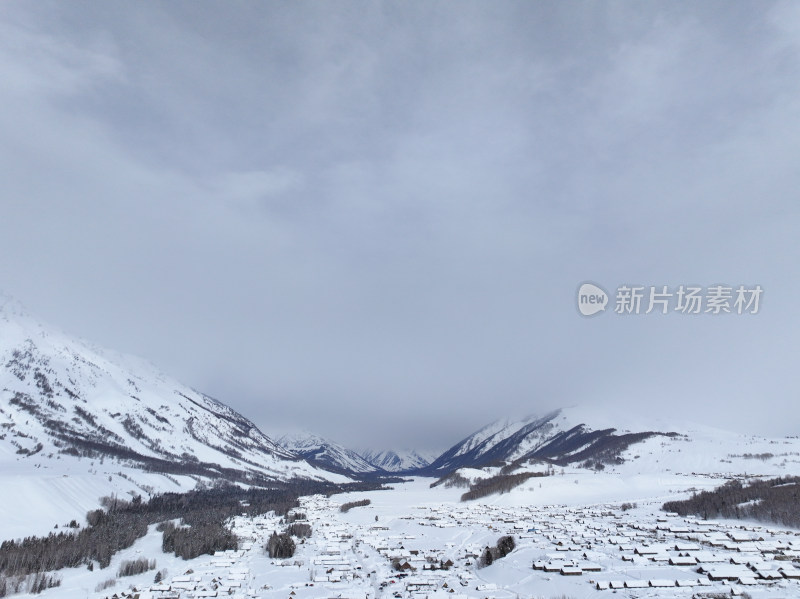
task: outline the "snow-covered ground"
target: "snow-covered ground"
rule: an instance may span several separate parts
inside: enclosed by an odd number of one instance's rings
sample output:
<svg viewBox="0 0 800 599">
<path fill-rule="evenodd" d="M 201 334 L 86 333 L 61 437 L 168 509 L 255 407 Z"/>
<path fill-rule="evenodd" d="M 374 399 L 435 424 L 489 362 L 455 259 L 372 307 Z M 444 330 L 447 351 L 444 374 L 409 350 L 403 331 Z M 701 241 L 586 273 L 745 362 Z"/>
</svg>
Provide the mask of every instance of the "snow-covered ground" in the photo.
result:
<svg viewBox="0 0 800 599">
<path fill-rule="evenodd" d="M 781 571 L 800 576 L 792 561 L 800 559 L 800 532 L 755 523 L 685 519 L 660 512 L 662 501 L 687 496 L 687 489 L 713 487 L 721 481 L 704 474 L 629 475 L 610 472 L 594 473 L 578 469 L 557 470 L 554 476 L 532 479 L 510 492 L 475 502 L 460 502 L 461 489 L 430 488 L 431 478 L 420 478 L 394 485 L 388 490 L 302 498 L 302 507 L 314 534 L 298 544 L 294 558 L 271 560 L 263 550 L 270 533 L 284 529 L 275 515 L 234 519 L 231 526 L 241 540 L 239 551 L 185 561 L 160 552 L 160 534 L 153 530 L 131 548 L 118 554 L 108 569 L 61 571 L 62 586 L 43 592 L 42 597 L 76 598 L 121 596 L 134 587 L 141 598 L 217 596 L 308 599 L 324 597 L 407 598 L 438 597 L 515 599 L 519 597 L 691 597 L 697 593 L 726 593 L 744 589 L 754 597 L 800 597 L 800 581 L 786 579 Z M 132 577 L 119 578 L 112 587 L 97 591 L 99 584 L 114 578 L 120 562 L 139 557 L 157 560 L 156 570 Z M 487 567 L 479 568 L 477 556 L 504 535 L 514 535 L 516 550 Z M 367 498 L 372 504 L 341 513 L 340 504 Z M 155 571 L 166 570 L 164 582 L 154 586 Z M 736 577 L 734 581 L 712 581 L 708 575 Z M 403 572 L 393 570 L 392 561 L 408 564 Z M 623 512 L 622 501 L 637 505 Z M 450 560 L 450 569 L 437 569 Z"/>
</svg>

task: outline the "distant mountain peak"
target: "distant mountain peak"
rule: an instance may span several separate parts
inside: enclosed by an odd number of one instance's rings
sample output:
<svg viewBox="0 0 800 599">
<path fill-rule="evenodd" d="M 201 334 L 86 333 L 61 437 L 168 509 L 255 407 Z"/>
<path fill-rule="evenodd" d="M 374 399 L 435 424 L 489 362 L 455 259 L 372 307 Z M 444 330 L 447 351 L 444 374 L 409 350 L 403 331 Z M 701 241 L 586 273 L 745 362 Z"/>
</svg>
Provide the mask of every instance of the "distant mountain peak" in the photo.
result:
<svg viewBox="0 0 800 599">
<path fill-rule="evenodd" d="M 374 466 L 387 472 L 398 473 L 410 473 L 426 467 L 434 459 L 435 455 L 428 455 L 427 452 L 423 452 L 411 449 L 403 449 L 401 450 L 364 450 L 360 452 L 361 456 Z"/>
<path fill-rule="evenodd" d="M 376 467 L 356 452 L 336 442 L 307 431 L 288 433 L 278 439 L 278 444 L 287 450 L 301 457 L 313 465 L 333 472 L 346 473 L 350 475 L 372 475 L 381 473 L 382 469 Z"/>
</svg>

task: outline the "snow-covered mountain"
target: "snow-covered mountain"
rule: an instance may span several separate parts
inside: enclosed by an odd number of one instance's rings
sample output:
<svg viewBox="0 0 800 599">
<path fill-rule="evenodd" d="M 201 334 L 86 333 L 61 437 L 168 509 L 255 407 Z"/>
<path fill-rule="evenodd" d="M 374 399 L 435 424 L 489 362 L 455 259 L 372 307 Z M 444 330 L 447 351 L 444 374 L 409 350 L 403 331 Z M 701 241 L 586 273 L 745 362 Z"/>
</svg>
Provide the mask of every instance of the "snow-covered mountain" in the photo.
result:
<svg viewBox="0 0 800 599">
<path fill-rule="evenodd" d="M 370 463 L 355 451 L 347 448 L 338 443 L 309 432 L 300 432 L 285 435 L 278 439 L 278 444 L 286 450 L 303 458 L 311 464 L 320 468 L 335 472 L 351 475 L 369 475 L 382 474 L 383 470 Z"/>
<path fill-rule="evenodd" d="M 369 463 L 378 468 L 387 472 L 398 473 L 413 472 L 428 466 L 436 456 L 410 449 L 405 450 L 364 450 L 359 453 Z"/>
<path fill-rule="evenodd" d="M 0 463 L 17 461 L 39 467 L 85 458 L 89 460 L 113 460 L 127 467 L 209 480 L 224 478 L 254 483 L 299 477 L 317 479 L 330 477 L 272 441 L 250 421 L 227 406 L 174 380 L 142 360 L 115 354 L 69 336 L 34 319 L 14 300 L 0 295 Z"/>
<path fill-rule="evenodd" d="M 447 473 L 462 467 L 478 467 L 498 462 L 524 461 L 531 459 L 544 459 L 557 463 L 610 463 L 618 459 L 621 452 L 630 446 L 656 435 L 675 434 L 669 431 L 660 432 L 647 427 L 631 428 L 626 424 L 615 426 L 606 417 L 600 426 L 595 421 L 594 414 L 574 408 L 556 410 L 540 416 L 532 416 L 519 420 L 499 420 L 482 428 L 447 450 L 422 471 L 429 474 Z"/>
</svg>

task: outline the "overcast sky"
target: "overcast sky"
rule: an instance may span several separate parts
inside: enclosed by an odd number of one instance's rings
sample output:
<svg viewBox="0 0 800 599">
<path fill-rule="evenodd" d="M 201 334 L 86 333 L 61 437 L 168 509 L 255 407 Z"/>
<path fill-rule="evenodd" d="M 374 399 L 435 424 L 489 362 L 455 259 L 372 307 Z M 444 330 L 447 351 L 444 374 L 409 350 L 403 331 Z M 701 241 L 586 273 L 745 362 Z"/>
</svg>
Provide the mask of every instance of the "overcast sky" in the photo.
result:
<svg viewBox="0 0 800 599">
<path fill-rule="evenodd" d="M 301 426 L 351 446 L 444 448 L 491 420 L 577 403 L 682 415 L 732 428 L 782 435 L 800 433 L 800 280 L 800 4 L 761 2 L 16 2 L 0 2 L 0 287 L 50 323 L 111 348 L 145 357 L 178 379 L 231 405 L 269 433 Z M 762 285 L 759 314 L 615 314 L 613 294 L 620 285 Z M 576 311 L 577 286 L 588 279 L 612 294 L 607 311 L 586 319 Z"/>
</svg>

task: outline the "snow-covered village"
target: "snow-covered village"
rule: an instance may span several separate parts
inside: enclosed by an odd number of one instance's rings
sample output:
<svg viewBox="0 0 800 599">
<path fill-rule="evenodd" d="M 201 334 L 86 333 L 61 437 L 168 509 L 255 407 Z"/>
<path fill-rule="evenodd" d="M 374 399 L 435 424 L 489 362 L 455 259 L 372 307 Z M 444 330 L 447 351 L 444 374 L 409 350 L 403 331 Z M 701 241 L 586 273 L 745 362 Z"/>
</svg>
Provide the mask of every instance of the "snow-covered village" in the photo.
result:
<svg viewBox="0 0 800 599">
<path fill-rule="evenodd" d="M 99 596 L 169 599 L 222 596 L 309 599 L 321 597 L 364 598 L 481 597 L 602 597 L 614 594 L 631 597 L 701 597 L 750 595 L 754 597 L 796 596 L 800 590 L 800 571 L 793 562 L 800 560 L 800 531 L 731 522 L 712 522 L 662 513 L 651 501 L 624 510 L 619 503 L 580 507 L 458 503 L 456 498 L 444 502 L 450 492 L 431 492 L 425 479 L 402 484 L 400 489 L 357 494 L 371 503 L 343 512 L 339 508 L 349 496 L 307 496 L 286 518 L 310 525 L 312 533 L 296 540 L 294 556 L 272 560 L 265 550 L 269 536 L 285 527 L 282 518 L 267 515 L 255 518 L 234 517 L 231 528 L 240 540 L 240 548 L 185 562 L 162 555 L 159 535 L 145 537 L 128 552 L 131 557 L 155 558 L 166 571 L 160 583 L 152 583 L 153 572 L 122 580 Z M 514 538 L 514 549 L 487 566 L 482 559 L 485 549 L 504 537 Z M 58 596 L 70 596 L 70 587 L 89 584 L 86 573 L 64 582 Z"/>
</svg>

